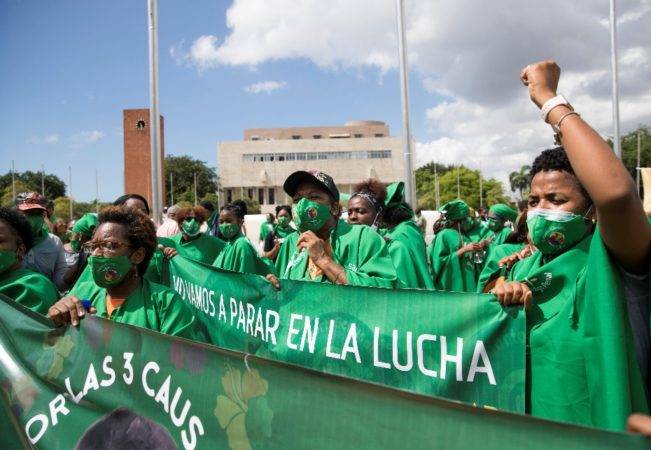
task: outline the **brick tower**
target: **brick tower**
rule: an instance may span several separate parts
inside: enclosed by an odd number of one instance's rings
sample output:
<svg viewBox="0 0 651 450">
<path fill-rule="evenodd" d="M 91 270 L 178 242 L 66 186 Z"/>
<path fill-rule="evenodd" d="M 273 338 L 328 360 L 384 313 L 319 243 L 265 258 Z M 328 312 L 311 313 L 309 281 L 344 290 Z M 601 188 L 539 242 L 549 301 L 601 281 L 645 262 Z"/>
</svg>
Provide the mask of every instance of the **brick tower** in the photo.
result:
<svg viewBox="0 0 651 450">
<path fill-rule="evenodd" d="M 151 168 L 150 145 L 150 116 L 149 109 L 124 109 L 123 114 L 124 160 L 124 192 L 141 194 L 151 205 Z M 162 115 L 160 119 L 161 141 L 161 161 L 164 162 L 164 119 Z M 162 173 L 161 178 L 163 186 L 163 199 L 165 199 L 165 185 Z"/>
</svg>

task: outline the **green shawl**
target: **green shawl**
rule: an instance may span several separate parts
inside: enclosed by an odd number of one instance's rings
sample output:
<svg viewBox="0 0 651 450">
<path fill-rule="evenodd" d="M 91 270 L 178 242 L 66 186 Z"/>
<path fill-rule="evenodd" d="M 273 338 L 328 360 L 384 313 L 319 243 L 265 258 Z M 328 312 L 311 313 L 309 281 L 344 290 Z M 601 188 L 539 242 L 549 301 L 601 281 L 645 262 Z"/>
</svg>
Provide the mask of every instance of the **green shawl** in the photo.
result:
<svg viewBox="0 0 651 450">
<path fill-rule="evenodd" d="M 475 292 L 477 283 L 478 269 L 472 259 L 472 253 L 466 253 L 461 259 L 457 256 L 456 251 L 465 244 L 468 238 L 464 239 L 462 235 L 456 230 L 451 228 L 447 228 L 440 231 L 428 248 L 428 255 L 432 272 L 434 288 L 438 290 L 464 292 Z"/>
<path fill-rule="evenodd" d="M 433 289 L 434 287 L 428 264 L 425 244 L 421 230 L 412 220 L 406 220 L 390 230 L 386 237 L 389 253 L 399 281 L 402 287 L 409 288 Z"/>
<path fill-rule="evenodd" d="M 35 312 L 45 315 L 51 306 L 58 301 L 60 297 L 56 286 L 47 278 L 41 274 L 33 271 L 27 268 L 19 268 L 14 270 L 9 270 L 0 274 L 0 293 L 3 294 Z"/>
<path fill-rule="evenodd" d="M 633 412 L 648 412 L 646 397 L 636 357 L 618 268 L 610 256 L 597 230 L 572 248 L 545 263 L 540 251 L 516 264 L 508 278 L 512 280 L 528 280 L 534 293 L 532 305 L 527 311 L 528 364 L 527 389 L 527 411 L 536 416 L 614 430 L 624 430 L 627 417 Z"/>
<path fill-rule="evenodd" d="M 264 276 L 272 272 L 271 267 L 262 260 L 258 255 L 257 251 L 246 237 L 240 233 L 232 239 L 226 242 L 226 245 L 216 258 L 212 265 L 221 269 L 244 273 L 256 274 Z"/>
<path fill-rule="evenodd" d="M 484 264 L 484 266 L 480 274 L 477 286 L 477 292 L 482 293 L 487 283 L 499 276 L 504 276 L 506 273 L 505 268 L 501 268 L 498 264 L 500 260 L 504 258 L 522 250 L 525 244 L 521 243 L 508 243 L 494 246 L 490 245 L 490 250 Z"/>
</svg>

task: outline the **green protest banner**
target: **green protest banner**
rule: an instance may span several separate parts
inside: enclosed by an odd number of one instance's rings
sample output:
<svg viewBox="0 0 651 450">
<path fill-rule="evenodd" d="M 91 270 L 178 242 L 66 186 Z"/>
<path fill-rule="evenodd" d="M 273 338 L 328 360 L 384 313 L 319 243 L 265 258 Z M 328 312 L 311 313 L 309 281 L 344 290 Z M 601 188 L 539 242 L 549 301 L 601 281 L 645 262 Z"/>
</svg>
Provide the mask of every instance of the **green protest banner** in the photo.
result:
<svg viewBox="0 0 651 450">
<path fill-rule="evenodd" d="M 383 448 L 483 450 L 568 448 L 592 450 L 649 448 L 650 439 L 551 422 L 410 393 L 230 351 L 92 317 L 85 318 L 78 327 L 53 328 L 49 320 L 0 295 L 0 448 L 78 449 L 117 448 L 159 449 L 196 448 L 243 450 L 262 449 L 338 449 Z"/>
<path fill-rule="evenodd" d="M 423 394 L 448 398 L 509 411 L 524 412 L 525 345 L 525 317 L 520 308 L 503 309 L 490 295 L 412 290 L 395 290 L 282 280 L 279 292 L 260 276 L 227 272 L 177 256 L 170 261 L 169 283 L 193 308 L 206 327 L 212 343 L 222 347 L 321 371 L 386 385 Z"/>
</svg>

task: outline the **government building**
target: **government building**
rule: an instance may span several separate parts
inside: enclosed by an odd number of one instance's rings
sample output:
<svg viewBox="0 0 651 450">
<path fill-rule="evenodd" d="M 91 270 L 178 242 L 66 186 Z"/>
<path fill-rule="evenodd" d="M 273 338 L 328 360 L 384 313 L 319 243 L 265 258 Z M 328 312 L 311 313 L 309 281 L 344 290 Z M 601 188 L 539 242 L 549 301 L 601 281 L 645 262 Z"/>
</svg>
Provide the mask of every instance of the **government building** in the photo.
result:
<svg viewBox="0 0 651 450">
<path fill-rule="evenodd" d="M 217 147 L 220 182 L 220 202 L 230 202 L 238 198 L 249 197 L 260 202 L 262 213 L 273 212 L 276 205 L 292 203 L 282 188 L 285 179 L 294 171 L 316 169 L 331 175 L 342 193 L 351 193 L 353 185 L 372 176 L 384 182 L 394 182 L 403 179 L 402 139 L 390 136 L 388 124 L 376 121 L 351 121 L 342 126 L 327 127 L 271 128 L 257 128 L 244 130 L 244 141 L 219 142 Z"/>
</svg>

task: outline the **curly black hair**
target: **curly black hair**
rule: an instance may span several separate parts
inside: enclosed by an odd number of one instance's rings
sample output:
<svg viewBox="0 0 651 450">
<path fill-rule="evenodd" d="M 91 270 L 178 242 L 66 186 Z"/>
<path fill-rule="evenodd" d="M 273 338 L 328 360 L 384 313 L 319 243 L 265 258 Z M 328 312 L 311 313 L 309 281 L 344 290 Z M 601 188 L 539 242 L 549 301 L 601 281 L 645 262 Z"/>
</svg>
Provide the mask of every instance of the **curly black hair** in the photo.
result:
<svg viewBox="0 0 651 450">
<path fill-rule="evenodd" d="M 214 212 L 215 208 L 214 204 L 211 202 L 206 200 L 202 200 L 204 201 L 199 202 L 199 206 L 203 207 L 205 209 L 210 213 Z"/>
<path fill-rule="evenodd" d="M 31 231 L 30 225 L 25 215 L 16 210 L 4 207 L 0 207 L 0 220 L 4 221 L 16 234 L 19 240 L 18 244 L 24 244 L 26 248 L 26 252 L 30 250 L 33 246 L 33 237 Z"/>
<path fill-rule="evenodd" d="M 277 217 L 279 213 L 284 210 L 285 211 L 290 215 L 291 218 L 292 214 L 292 211 L 291 206 L 287 205 L 279 205 L 275 207 L 276 215 Z"/>
<path fill-rule="evenodd" d="M 542 171 L 564 171 L 574 176 L 583 196 L 587 199 L 588 204 L 592 204 L 592 200 L 587 192 L 576 176 L 571 164 L 563 147 L 555 147 L 555 148 L 543 150 L 535 159 L 533 163 L 529 174 L 531 180 L 537 174 Z"/>
<path fill-rule="evenodd" d="M 236 200 L 231 203 L 225 205 L 219 210 L 222 211 L 226 210 L 234 214 L 239 219 L 243 220 L 248 211 L 246 203 L 242 200 Z"/>
<path fill-rule="evenodd" d="M 144 274 L 152 257 L 157 245 L 156 232 L 155 226 L 148 216 L 144 214 L 139 210 L 123 206 L 111 206 L 101 211 L 98 217 L 99 223 L 98 227 L 104 223 L 114 223 L 122 225 L 127 229 L 126 235 L 132 249 L 144 248 L 145 256 L 142 262 L 138 265 L 137 269 L 140 276 Z"/>
<path fill-rule="evenodd" d="M 141 201 L 144 203 L 147 214 L 150 214 L 150 209 L 147 200 L 142 196 L 138 194 L 124 194 L 114 201 L 113 205 L 116 206 L 123 206 L 130 199 L 136 199 Z"/>
</svg>

